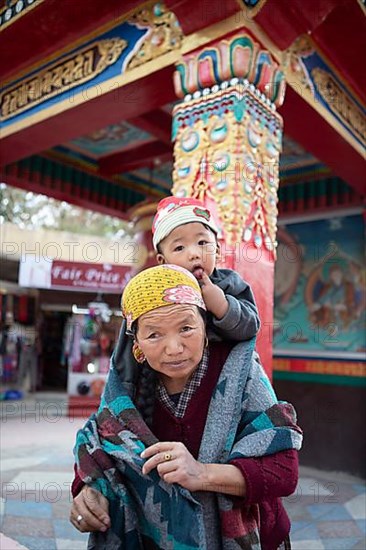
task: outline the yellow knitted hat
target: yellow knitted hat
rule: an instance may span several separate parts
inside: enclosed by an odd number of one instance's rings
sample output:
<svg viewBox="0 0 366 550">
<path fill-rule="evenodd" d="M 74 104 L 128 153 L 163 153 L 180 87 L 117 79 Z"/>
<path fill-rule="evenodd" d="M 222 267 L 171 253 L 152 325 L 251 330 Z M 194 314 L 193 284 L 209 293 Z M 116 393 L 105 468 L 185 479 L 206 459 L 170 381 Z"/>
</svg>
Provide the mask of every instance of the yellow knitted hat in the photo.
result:
<svg viewBox="0 0 366 550">
<path fill-rule="evenodd" d="M 158 308 L 174 304 L 190 304 L 206 309 L 198 282 L 192 274 L 184 268 L 168 264 L 149 268 L 141 272 L 131 279 L 123 291 L 121 306 L 122 306 L 122 312 L 127 322 L 127 330 L 131 330 L 132 323 L 142 315 Z"/>
</svg>

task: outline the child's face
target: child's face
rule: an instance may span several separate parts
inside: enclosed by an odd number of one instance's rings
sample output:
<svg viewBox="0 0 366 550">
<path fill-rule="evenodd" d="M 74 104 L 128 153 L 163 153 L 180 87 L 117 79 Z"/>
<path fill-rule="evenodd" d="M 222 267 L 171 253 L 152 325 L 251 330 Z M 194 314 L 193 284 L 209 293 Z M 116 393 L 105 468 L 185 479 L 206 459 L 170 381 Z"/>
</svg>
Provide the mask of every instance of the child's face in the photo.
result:
<svg viewBox="0 0 366 550">
<path fill-rule="evenodd" d="M 214 234 L 202 224 L 193 222 L 175 228 L 160 244 L 161 253 L 157 254 L 157 260 L 159 264 L 169 263 L 174 264 L 187 269 L 199 278 L 200 271 L 202 270 L 210 277 L 215 267 L 218 248 Z"/>
</svg>

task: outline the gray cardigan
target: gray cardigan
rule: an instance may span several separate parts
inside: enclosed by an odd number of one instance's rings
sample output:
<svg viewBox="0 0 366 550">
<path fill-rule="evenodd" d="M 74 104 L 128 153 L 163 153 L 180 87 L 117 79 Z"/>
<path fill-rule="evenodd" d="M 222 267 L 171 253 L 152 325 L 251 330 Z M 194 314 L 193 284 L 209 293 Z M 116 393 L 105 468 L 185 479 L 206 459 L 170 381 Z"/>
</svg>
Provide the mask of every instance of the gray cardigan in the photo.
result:
<svg viewBox="0 0 366 550">
<path fill-rule="evenodd" d="M 215 269 L 209 280 L 223 290 L 229 305 L 229 309 L 223 318 L 218 320 L 209 311 L 207 317 L 207 330 L 209 340 L 214 341 L 226 340 L 237 341 L 244 341 L 255 337 L 259 330 L 260 325 L 260 321 L 257 308 L 253 294 L 250 286 L 240 277 L 238 273 L 230 269 Z"/>
</svg>

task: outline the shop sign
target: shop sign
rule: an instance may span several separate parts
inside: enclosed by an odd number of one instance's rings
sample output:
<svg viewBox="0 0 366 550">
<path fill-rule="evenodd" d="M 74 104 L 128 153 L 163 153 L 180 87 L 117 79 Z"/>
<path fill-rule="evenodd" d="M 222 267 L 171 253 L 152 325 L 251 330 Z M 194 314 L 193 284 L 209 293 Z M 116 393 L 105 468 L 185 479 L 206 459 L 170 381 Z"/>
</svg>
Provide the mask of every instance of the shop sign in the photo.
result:
<svg viewBox="0 0 366 550">
<path fill-rule="evenodd" d="M 20 262 L 19 277 L 19 285 L 24 287 L 71 290 L 80 291 L 98 291 L 112 293 L 120 293 L 131 277 L 131 267 L 107 263 L 99 264 L 93 264 L 81 262 L 70 262 L 58 260 L 48 261 L 34 257 L 26 257 Z"/>
</svg>

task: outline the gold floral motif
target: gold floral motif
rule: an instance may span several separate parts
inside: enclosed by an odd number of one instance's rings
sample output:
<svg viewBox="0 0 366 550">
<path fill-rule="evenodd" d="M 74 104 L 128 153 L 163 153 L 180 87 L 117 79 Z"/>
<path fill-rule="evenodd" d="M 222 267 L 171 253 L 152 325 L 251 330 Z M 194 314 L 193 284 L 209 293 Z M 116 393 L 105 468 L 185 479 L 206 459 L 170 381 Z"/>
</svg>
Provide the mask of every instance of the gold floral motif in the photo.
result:
<svg viewBox="0 0 366 550">
<path fill-rule="evenodd" d="M 102 72 L 106 67 L 115 63 L 127 45 L 126 41 L 119 38 L 112 38 L 112 39 L 99 42 L 98 45 L 98 49 L 100 56 L 100 58 L 95 69 L 96 73 Z"/>
<path fill-rule="evenodd" d="M 196 119 L 189 127 L 183 126 L 178 130 L 174 150 L 175 161 L 174 165 L 172 194 L 180 196 L 189 196 L 203 199 L 207 198 L 215 202 L 220 225 L 226 242 L 230 246 L 243 241 L 252 241 L 258 247 L 264 246 L 275 254 L 277 222 L 277 192 L 279 180 L 279 155 L 281 148 L 281 132 L 273 133 L 268 124 L 261 126 L 247 111 L 239 122 L 235 117 L 233 112 L 229 110 L 220 116 L 214 114 L 204 120 Z M 222 91 L 197 100 L 193 100 L 177 106 L 173 111 L 173 117 L 179 117 L 197 105 L 204 113 L 208 102 L 222 101 Z M 182 138 L 187 131 L 195 132 L 199 139 L 197 148 L 190 152 L 182 150 Z M 275 118 L 281 128 L 282 122 L 279 116 L 268 109 L 269 120 Z M 190 165 L 190 172 L 185 175 L 184 168 Z M 233 86 L 227 90 L 227 94 L 234 90 Z M 248 95 L 255 97 L 249 90 Z"/>
<path fill-rule="evenodd" d="M 143 8 L 129 19 L 129 23 L 139 28 L 149 29 L 140 48 L 134 55 L 128 63 L 127 70 L 136 67 L 156 58 L 172 50 L 180 48 L 183 37 L 183 34 L 178 21 L 174 13 L 167 10 L 163 3 L 153 2 Z"/>
</svg>

